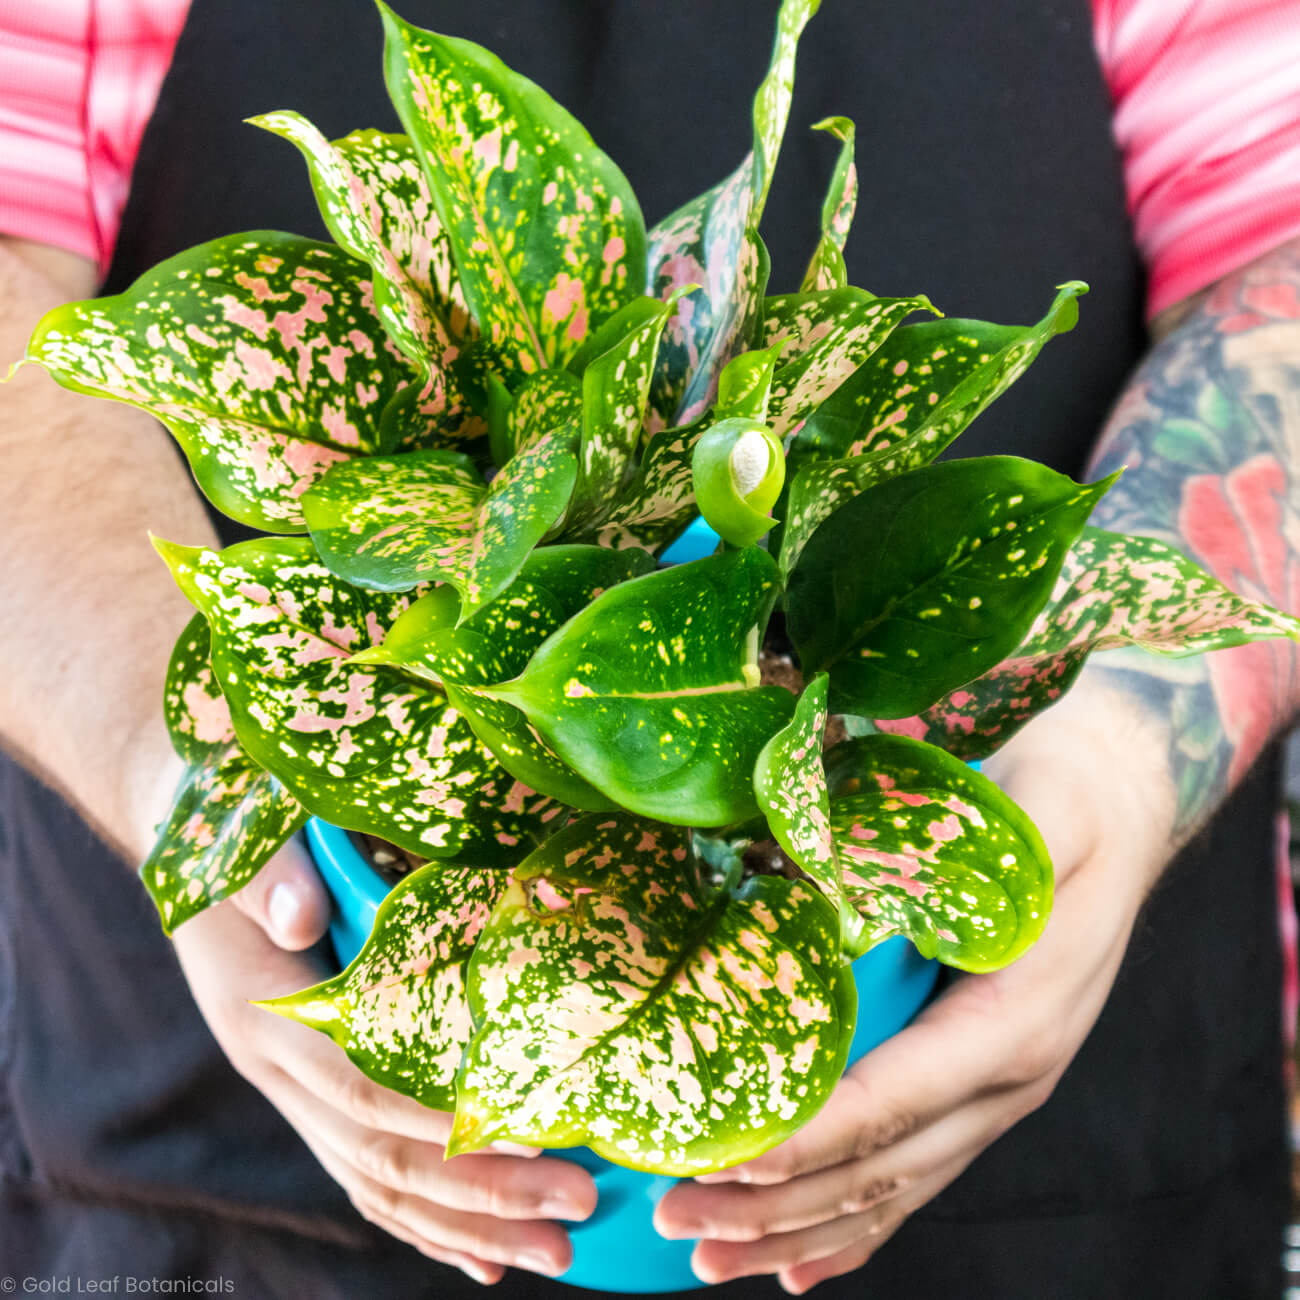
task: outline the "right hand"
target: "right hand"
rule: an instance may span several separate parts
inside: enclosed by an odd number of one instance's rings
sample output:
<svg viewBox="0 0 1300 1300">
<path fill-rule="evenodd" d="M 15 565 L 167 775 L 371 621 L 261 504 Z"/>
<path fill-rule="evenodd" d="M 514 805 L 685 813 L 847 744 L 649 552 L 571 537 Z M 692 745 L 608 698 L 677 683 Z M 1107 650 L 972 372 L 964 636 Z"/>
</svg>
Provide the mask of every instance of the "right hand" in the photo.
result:
<svg viewBox="0 0 1300 1300">
<path fill-rule="evenodd" d="M 452 1118 L 367 1079 L 325 1035 L 250 1005 L 249 1001 L 300 990 L 330 974 L 312 955 L 284 950 L 309 946 L 323 931 L 329 908 L 319 879 L 303 851 L 291 844 L 270 862 L 243 893 L 196 916 L 176 930 L 175 947 L 198 1007 L 232 1065 L 276 1106 L 345 1191 L 362 1216 L 432 1258 L 452 1264 L 483 1284 L 499 1281 L 507 1264 L 552 1276 L 565 1271 L 572 1257 L 567 1234 L 553 1219 L 584 1219 L 596 1208 L 596 1188 L 589 1175 L 572 1162 L 490 1150 L 443 1161 Z"/>
</svg>

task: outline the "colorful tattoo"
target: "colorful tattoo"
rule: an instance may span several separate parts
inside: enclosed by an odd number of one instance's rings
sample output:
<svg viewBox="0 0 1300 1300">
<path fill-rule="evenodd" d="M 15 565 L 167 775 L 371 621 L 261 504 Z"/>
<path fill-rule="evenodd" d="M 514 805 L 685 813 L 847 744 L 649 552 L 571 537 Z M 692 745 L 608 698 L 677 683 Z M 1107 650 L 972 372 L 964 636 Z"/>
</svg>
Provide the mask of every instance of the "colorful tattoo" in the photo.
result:
<svg viewBox="0 0 1300 1300">
<path fill-rule="evenodd" d="M 1103 527 L 1154 536 L 1181 549 L 1235 591 L 1293 612 L 1300 611 L 1300 244 L 1298 239 L 1222 281 L 1188 307 L 1176 308 L 1156 325 L 1168 330 L 1137 371 L 1107 425 L 1089 471 L 1094 478 L 1126 465 L 1129 472 L 1103 501 L 1092 521 Z M 1279 639 L 1185 660 L 1162 660 L 1136 652 L 1115 652 L 1095 660 L 1093 668 L 1142 698 L 1154 714 L 1169 721 L 1171 770 L 1177 792 L 1176 836 L 1188 837 L 1243 774 L 1273 735 L 1288 722 L 1300 700 L 1300 665 L 1295 644 Z"/>
</svg>

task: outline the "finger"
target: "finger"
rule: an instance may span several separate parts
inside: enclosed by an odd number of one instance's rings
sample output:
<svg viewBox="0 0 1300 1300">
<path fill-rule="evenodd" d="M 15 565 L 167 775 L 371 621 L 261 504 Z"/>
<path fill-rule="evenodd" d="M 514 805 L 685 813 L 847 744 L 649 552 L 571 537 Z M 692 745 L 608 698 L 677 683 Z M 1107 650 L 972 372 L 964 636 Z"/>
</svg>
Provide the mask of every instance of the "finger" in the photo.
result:
<svg viewBox="0 0 1300 1300">
<path fill-rule="evenodd" d="M 849 1215 L 795 1232 L 771 1235 L 751 1244 L 702 1240 L 692 1255 L 692 1268 L 702 1280 L 712 1284 L 743 1276 L 786 1274 L 796 1279 L 816 1272 L 813 1266 L 843 1254 L 861 1263 L 883 1243 L 911 1213 L 932 1198 L 964 1170 L 973 1156 L 965 1156 L 936 1169 L 902 1193 L 862 1213 Z"/>
<path fill-rule="evenodd" d="M 552 1159 L 531 1160 L 503 1154 L 480 1153 L 476 1158 L 444 1159 L 444 1146 L 367 1129 L 329 1107 L 317 1105 L 306 1118 L 316 1135 L 348 1163 L 381 1184 L 449 1208 L 505 1220 L 586 1219 L 595 1209 L 598 1193 L 590 1175 L 572 1162 Z"/>
<path fill-rule="evenodd" d="M 330 899 L 317 871 L 304 849 L 296 841 L 290 841 L 266 863 L 247 885 L 233 896 L 234 905 L 257 923 L 263 931 L 278 947 L 287 951 L 299 951 L 315 944 L 324 934 L 328 926 L 331 908 Z"/>
<path fill-rule="evenodd" d="M 746 1243 L 771 1235 L 785 1234 L 862 1212 L 902 1195 L 943 1167 L 957 1160 L 970 1160 L 1024 1114 L 1029 1107 L 1015 1089 L 973 1102 L 892 1146 L 865 1157 L 798 1177 L 787 1182 L 767 1185 L 739 1184 L 704 1186 L 684 1181 L 669 1191 L 656 1211 L 655 1226 L 668 1238 L 697 1238 Z"/>
<path fill-rule="evenodd" d="M 351 1162 L 346 1154 L 331 1146 L 328 1131 L 318 1124 L 318 1108 L 307 1093 L 295 1096 L 289 1087 L 274 1100 L 307 1143 L 326 1169 L 348 1192 L 367 1219 L 380 1218 L 394 1222 L 435 1249 L 456 1253 L 483 1262 L 516 1267 L 554 1277 L 568 1268 L 573 1254 L 566 1233 L 555 1223 L 542 1220 L 507 1220 L 484 1214 L 469 1213 L 432 1202 L 380 1182 Z"/>
<path fill-rule="evenodd" d="M 369 1208 L 358 1205 L 358 1210 L 366 1219 L 398 1239 L 413 1247 L 427 1257 L 460 1269 L 477 1282 L 488 1285 L 499 1281 L 504 1274 L 503 1266 L 448 1249 L 426 1240 L 398 1221 Z M 324 1145 L 300 1130 L 300 1135 L 321 1165 L 345 1190 L 349 1190 L 352 1172 L 349 1167 Z"/>
</svg>

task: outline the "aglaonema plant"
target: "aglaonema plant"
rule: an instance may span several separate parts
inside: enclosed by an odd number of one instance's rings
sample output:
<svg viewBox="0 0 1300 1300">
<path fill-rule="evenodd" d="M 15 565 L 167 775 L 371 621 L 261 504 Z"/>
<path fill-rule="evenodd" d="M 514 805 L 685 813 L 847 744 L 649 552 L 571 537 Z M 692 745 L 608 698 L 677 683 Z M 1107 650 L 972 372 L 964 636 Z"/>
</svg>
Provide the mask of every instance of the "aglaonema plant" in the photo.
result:
<svg viewBox="0 0 1300 1300">
<path fill-rule="evenodd" d="M 941 318 L 925 297 L 881 298 L 847 283 L 843 251 L 856 196 L 852 122 L 822 122 L 841 143 L 818 242 L 799 291 L 769 297 L 760 222 L 789 110 L 796 43 L 818 0 L 783 0 L 771 64 L 754 100 L 754 147 L 724 181 L 648 231 L 626 178 L 564 109 L 481 47 L 409 26 L 385 8 L 385 77 L 405 133 L 356 132 L 332 142 L 290 111 L 254 119 L 302 152 L 333 244 L 270 231 L 231 235 L 165 261 L 120 296 L 62 306 L 42 320 L 27 353 L 66 386 L 149 409 L 174 433 L 211 502 L 269 536 L 216 551 L 160 541 L 157 548 L 198 612 L 179 640 L 165 688 L 166 717 L 188 772 L 142 874 L 169 931 L 244 885 L 311 813 L 425 860 L 392 890 L 362 954 L 335 979 L 265 1005 L 330 1034 L 373 1079 L 455 1114 L 450 1153 L 504 1140 L 561 1147 L 584 1143 L 628 1167 L 690 1175 L 749 1159 L 788 1136 L 820 1108 L 842 1070 L 856 1014 L 848 962 L 896 934 L 958 970 L 988 972 L 1019 957 L 1045 927 L 1053 872 L 1039 833 L 1010 799 L 963 760 L 985 756 L 1067 687 L 1090 651 L 1131 643 L 1172 655 L 1300 632 L 1295 619 L 1237 597 L 1160 543 L 1090 529 L 1088 515 L 1111 483 L 1082 484 L 1021 458 L 936 459 L 1077 315 L 1082 283 L 1061 285 L 1041 322 L 1024 328 Z M 807 686 L 799 693 L 761 681 L 760 648 L 775 610 L 783 609 Z M 700 512 L 723 539 L 714 556 L 657 569 L 660 551 Z M 830 712 L 876 721 L 882 730 L 823 751 Z M 747 845 L 771 838 L 786 857 L 783 874 L 745 869 Z"/>
</svg>

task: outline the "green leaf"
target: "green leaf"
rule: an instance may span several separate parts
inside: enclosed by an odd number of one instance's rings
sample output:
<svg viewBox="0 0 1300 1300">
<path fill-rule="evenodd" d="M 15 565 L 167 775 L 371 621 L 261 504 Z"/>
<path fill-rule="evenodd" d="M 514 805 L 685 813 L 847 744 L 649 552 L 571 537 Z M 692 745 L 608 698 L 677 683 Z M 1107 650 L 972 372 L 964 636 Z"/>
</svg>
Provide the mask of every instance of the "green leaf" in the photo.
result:
<svg viewBox="0 0 1300 1300">
<path fill-rule="evenodd" d="M 510 875 L 439 863 L 423 866 L 399 882 L 378 909 L 371 935 L 357 958 L 339 975 L 299 992 L 253 1004 L 327 1034 L 366 1076 L 431 1108 L 451 1110 L 455 1103 L 455 1081 L 463 1051 L 473 1032 L 465 990 L 465 966 L 492 909 L 505 890 Z"/>
<path fill-rule="evenodd" d="M 900 326 L 806 420 L 789 447 L 791 482 L 780 555 L 783 573 L 791 572 L 808 537 L 839 505 L 880 481 L 933 462 L 984 409 L 1022 375 L 1049 339 L 1074 327 L 1078 314 L 1077 298 L 1088 289 L 1080 281 L 1063 284 L 1046 316 L 1033 327 L 1000 326 L 981 321 L 949 319 Z"/>
<path fill-rule="evenodd" d="M 987 778 L 934 747 L 897 736 L 871 736 L 843 743 L 828 754 L 832 795 L 830 806 L 832 836 L 840 854 L 845 892 L 866 923 L 864 949 L 898 933 L 906 935 L 923 955 L 967 971 L 986 972 L 1005 966 L 1024 953 L 1041 934 L 1051 910 L 1054 871 L 1046 847 L 1029 817 Z"/>
<path fill-rule="evenodd" d="M 348 662 L 355 653 L 378 642 L 414 597 L 361 591 L 344 583 L 319 562 L 308 539 L 267 539 L 235 545 L 222 552 L 157 543 L 183 592 L 207 617 L 213 633 L 212 667 L 230 706 L 236 735 L 252 760 L 276 776 L 310 812 L 344 828 L 375 834 L 421 856 L 456 858 L 470 864 L 502 865 L 527 853 L 561 809 L 507 776 L 440 690 L 397 673 Z"/>
<path fill-rule="evenodd" d="M 829 679 L 823 674 L 817 676 L 800 697 L 791 724 L 769 740 L 760 754 L 754 773 L 755 789 L 761 811 L 780 846 L 817 885 L 837 913 L 841 911 L 843 896 L 839 862 L 831 833 L 828 786 L 822 759 Z"/>
<path fill-rule="evenodd" d="M 909 717 L 1001 661 L 1021 640 L 1051 592 L 1065 555 L 1115 476 L 1085 487 L 1036 463 L 1006 456 L 942 462 L 881 483 L 841 507 L 811 538 L 790 580 L 787 598 L 788 627 L 806 673 L 829 669 L 833 709 L 875 718 Z"/>
<path fill-rule="evenodd" d="M 843 252 L 856 207 L 858 187 L 858 177 L 854 159 L 855 145 L 855 125 L 848 117 L 829 117 L 815 124 L 813 129 L 829 132 L 841 141 L 842 145 L 823 206 L 821 237 L 808 266 L 800 289 L 801 293 L 841 288 L 847 286 L 847 273 Z"/>
<path fill-rule="evenodd" d="M 745 352 L 734 358 L 723 370 L 720 376 L 717 399 L 714 412 L 715 419 L 742 417 L 764 424 L 767 420 L 772 381 L 783 345 L 779 343 L 765 349 Z"/>
<path fill-rule="evenodd" d="M 798 1129 L 825 1103 L 843 1068 L 855 1007 L 851 974 L 835 960 L 836 916 L 807 884 L 771 877 L 757 877 L 740 891 L 709 893 L 699 885 L 685 831 L 619 815 L 593 815 L 568 827 L 520 866 L 478 943 L 467 976 L 476 1031 L 462 1065 L 449 1153 L 474 1150 L 501 1138 L 558 1148 L 585 1144 L 621 1166 L 688 1176 L 751 1159 Z"/>
<path fill-rule="evenodd" d="M 523 671 L 531 655 L 545 639 L 604 590 L 648 570 L 654 561 L 642 550 L 614 551 L 588 546 L 551 546 L 532 552 L 515 581 L 501 595 L 461 623 L 459 597 L 446 587 L 428 593 L 397 619 L 382 644 L 355 657 L 354 662 L 392 665 L 441 685 L 450 700 L 505 769 L 530 788 L 577 808 L 595 810 L 612 808 L 613 804 L 563 763 L 529 725 L 526 717 L 511 704 L 479 695 L 472 688 L 510 678 Z"/>
<path fill-rule="evenodd" d="M 570 427 L 580 427 L 582 412 L 582 384 L 576 377 L 564 370 L 547 370 L 528 377 L 515 394 L 513 404 L 505 421 L 511 455 L 526 450 L 554 430 Z M 504 466 L 506 460 L 497 462 Z"/>
<path fill-rule="evenodd" d="M 304 511 L 318 552 L 330 569 L 353 584 L 380 591 L 407 590 L 421 582 L 441 578 L 452 583 L 463 596 L 463 618 L 508 587 L 528 554 L 562 515 L 576 480 L 577 466 L 570 437 L 562 430 L 546 434 L 529 448 L 516 454 L 486 488 L 468 461 L 449 452 L 427 451 L 350 462 L 329 473 L 304 497 Z"/>
<path fill-rule="evenodd" d="M 407 24 L 380 3 L 385 30 L 385 72 L 388 89 L 401 120 L 423 162 L 440 219 L 452 245 L 467 304 L 484 337 L 505 351 L 514 366 L 526 373 L 566 363 L 594 328 L 644 291 L 645 233 L 638 203 L 623 174 L 596 146 L 586 130 L 534 83 L 508 69 L 494 54 L 468 41 L 442 36 Z"/>
<path fill-rule="evenodd" d="M 778 434 L 790 433 L 816 407 L 846 381 L 863 360 L 877 350 L 904 318 L 918 310 L 936 311 L 925 296 L 893 299 L 877 298 L 859 288 L 847 288 L 779 296 L 766 299 L 761 333 L 766 346 L 783 345 L 783 363 L 776 369 L 770 398 L 769 421 Z"/>
<path fill-rule="evenodd" d="M 645 815 L 694 826 L 715 826 L 752 816 L 756 808 L 752 784 L 753 766 L 763 745 L 793 714 L 793 698 L 781 688 L 758 686 L 757 641 L 777 591 L 775 564 L 764 552 L 752 548 L 651 573 L 608 591 L 549 637 L 515 680 L 482 693 L 518 706 L 561 758 L 615 803 Z"/>
<path fill-rule="evenodd" d="M 593 340 L 602 346 L 582 370 L 582 429 L 578 478 L 566 521 L 566 530 L 599 522 L 609 515 L 632 462 L 640 438 L 657 347 L 673 305 L 643 297 L 629 305 L 600 330 Z"/>
<path fill-rule="evenodd" d="M 1264 639 L 1286 637 L 1300 640 L 1300 620 L 1271 607 L 1239 597 L 1178 552 L 1155 539 L 1122 535 L 1088 527 L 1067 555 L 1050 600 L 1021 644 L 1006 659 L 901 726 L 963 758 L 986 757 L 1012 737 L 1027 721 L 1060 698 L 1073 683 L 1090 653 L 1131 646 L 1168 657 L 1193 655 Z"/>
<path fill-rule="evenodd" d="M 164 692 L 165 715 L 175 749 L 187 765 L 171 807 L 151 851 L 140 868 L 140 876 L 159 911 L 164 932 L 170 934 L 185 921 L 243 887 L 306 820 L 306 811 L 267 773 L 254 764 L 236 740 L 229 708 L 214 681 L 209 661 L 210 633 L 201 613 L 190 621 L 173 651 Z"/>
<path fill-rule="evenodd" d="M 328 468 L 355 455 L 380 450 L 375 433 L 382 425 L 399 439 L 402 426 L 386 421 L 386 407 L 415 374 L 391 347 L 370 303 L 370 286 L 356 260 L 340 249 L 272 231 L 234 235 L 195 247 L 160 264 L 118 296 L 67 304 L 44 315 L 28 346 L 27 357 L 44 365 L 61 386 L 127 402 L 150 411 L 177 436 L 201 489 L 227 516 L 273 533 L 303 530 L 299 497 Z"/>
<path fill-rule="evenodd" d="M 440 223 L 414 148 L 407 137 L 368 130 L 356 131 L 332 143 L 299 114 L 281 110 L 249 119 L 253 123 L 293 143 L 304 156 L 325 224 L 339 245 L 370 266 L 374 277 L 375 310 L 391 338 L 422 376 L 417 406 L 431 427 L 407 437 L 413 445 L 432 438 L 463 441 L 483 435 L 482 421 L 472 416 L 456 383 L 452 364 L 473 328 L 455 270 L 450 243 Z"/>
<path fill-rule="evenodd" d="M 762 298 L 768 278 L 769 258 L 757 231 L 787 121 L 793 85 L 795 56 L 802 29 L 819 8 L 820 0 L 783 0 L 778 14 L 776 36 L 768 73 L 756 92 L 753 106 L 754 148 L 730 176 L 659 223 L 649 235 L 649 293 L 666 300 L 691 283 L 704 287 L 681 300 L 661 342 L 651 399 L 654 415 L 647 425 L 653 430 L 692 423 L 712 404 L 720 369 L 749 344 L 762 312 Z"/>
<path fill-rule="evenodd" d="M 704 432 L 695 445 L 692 463 L 693 494 L 706 521 L 726 543 L 742 547 L 754 544 L 770 530 L 775 522 L 768 512 L 779 497 L 784 481 L 785 461 L 783 444 L 768 427 L 741 416 L 720 421 Z"/>
</svg>

